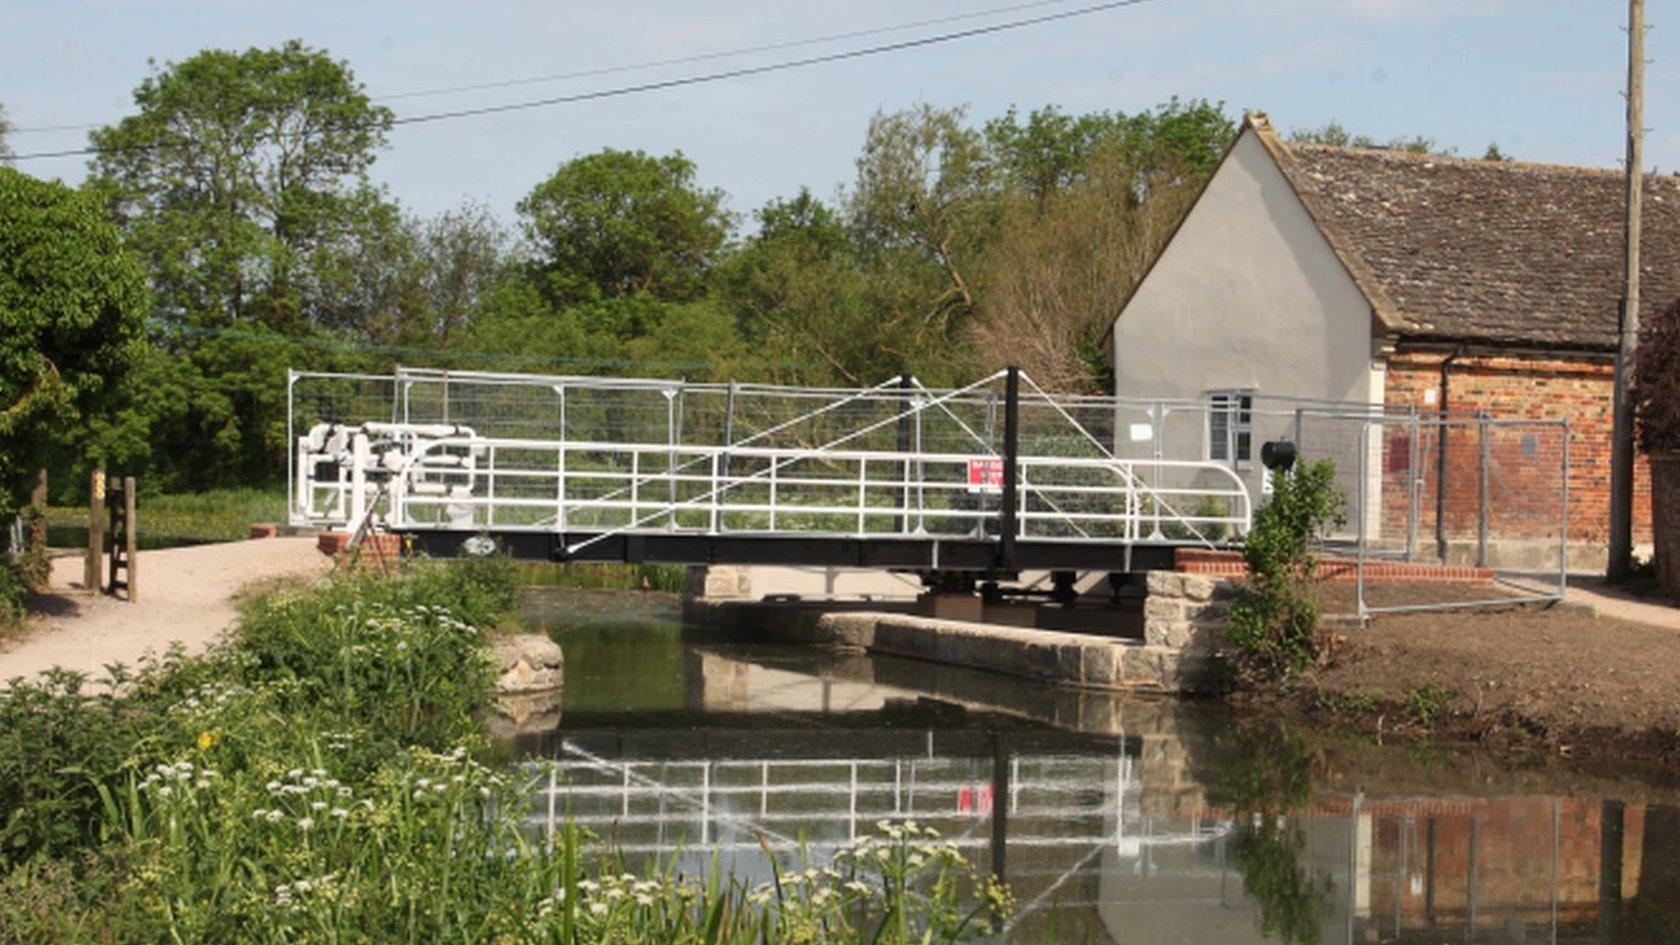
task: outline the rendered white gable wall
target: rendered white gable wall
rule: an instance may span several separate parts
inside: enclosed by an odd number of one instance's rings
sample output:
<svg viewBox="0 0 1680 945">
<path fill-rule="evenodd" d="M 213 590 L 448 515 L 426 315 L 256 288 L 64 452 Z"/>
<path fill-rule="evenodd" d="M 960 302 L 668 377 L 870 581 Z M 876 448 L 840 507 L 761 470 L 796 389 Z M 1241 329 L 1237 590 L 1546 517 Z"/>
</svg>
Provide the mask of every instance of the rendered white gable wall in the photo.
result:
<svg viewBox="0 0 1680 945">
<path fill-rule="evenodd" d="M 1115 323 L 1112 342 L 1117 397 L 1141 399 L 1202 398 L 1211 390 L 1251 390 L 1259 395 L 1380 404 L 1384 397 L 1384 364 L 1375 354 L 1373 310 L 1255 131 L 1245 128 Z M 1380 527 L 1380 435 L 1369 441 L 1366 524 L 1373 538 Z M 1253 468 L 1262 441 L 1292 435 L 1288 418 L 1256 415 L 1253 419 Z M 1168 419 L 1155 430 L 1178 456 L 1186 438 L 1202 435 Z M 1357 470 L 1343 467 L 1338 476 L 1350 494 L 1357 490 Z M 1142 452 L 1143 443 L 1120 444 L 1128 452 Z M 1258 487 L 1259 469 L 1244 474 Z"/>
<path fill-rule="evenodd" d="M 1252 129 L 1245 129 L 1156 263 L 1118 318 L 1113 335 L 1116 394 L 1126 398 L 1198 397 L 1215 389 L 1251 389 L 1269 395 L 1380 403 L 1383 388 L 1380 363 L 1373 362 L 1372 309 Z"/>
</svg>

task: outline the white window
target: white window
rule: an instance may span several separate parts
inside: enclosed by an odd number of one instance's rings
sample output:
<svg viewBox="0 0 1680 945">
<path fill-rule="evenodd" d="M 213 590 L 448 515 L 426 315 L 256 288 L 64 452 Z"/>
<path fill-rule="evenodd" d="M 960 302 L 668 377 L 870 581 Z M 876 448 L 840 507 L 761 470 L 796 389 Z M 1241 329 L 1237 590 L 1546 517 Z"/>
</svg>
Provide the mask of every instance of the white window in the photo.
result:
<svg viewBox="0 0 1680 945">
<path fill-rule="evenodd" d="M 1230 463 L 1237 470 L 1249 468 L 1252 456 L 1252 391 L 1210 391 L 1208 398 L 1207 460 Z"/>
</svg>

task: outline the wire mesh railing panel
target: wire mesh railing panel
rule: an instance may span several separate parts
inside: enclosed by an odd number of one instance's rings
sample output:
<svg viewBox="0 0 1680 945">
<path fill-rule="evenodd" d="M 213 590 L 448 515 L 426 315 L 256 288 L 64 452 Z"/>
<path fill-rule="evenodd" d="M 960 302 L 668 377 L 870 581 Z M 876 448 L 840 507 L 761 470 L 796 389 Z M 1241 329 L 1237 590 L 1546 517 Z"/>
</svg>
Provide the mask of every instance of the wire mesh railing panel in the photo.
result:
<svg viewBox="0 0 1680 945">
<path fill-rule="evenodd" d="M 903 379 L 860 391 L 584 377 L 532 376 L 401 369 L 371 397 L 343 395 L 332 410 L 293 413 L 310 431 L 298 441 L 306 491 L 321 491 L 304 516 L 322 522 L 371 510 L 388 526 L 475 529 L 767 531 L 865 536 L 889 534 L 995 539 L 1003 513 L 1001 460 L 1010 413 L 1001 374 L 959 391 L 932 390 Z M 1241 534 L 1251 507 L 1242 482 L 1207 457 L 1202 441 L 1210 421 L 1203 405 L 1176 407 L 1182 443 L 1163 447 L 1170 411 L 1159 405 L 1122 404 L 1110 398 L 1052 396 L 1033 388 L 1013 400 L 1018 483 L 1017 534 L 1038 539 L 1220 542 Z M 300 377 L 314 403 L 343 381 Z M 364 441 L 344 432 L 360 419 Z"/>
</svg>

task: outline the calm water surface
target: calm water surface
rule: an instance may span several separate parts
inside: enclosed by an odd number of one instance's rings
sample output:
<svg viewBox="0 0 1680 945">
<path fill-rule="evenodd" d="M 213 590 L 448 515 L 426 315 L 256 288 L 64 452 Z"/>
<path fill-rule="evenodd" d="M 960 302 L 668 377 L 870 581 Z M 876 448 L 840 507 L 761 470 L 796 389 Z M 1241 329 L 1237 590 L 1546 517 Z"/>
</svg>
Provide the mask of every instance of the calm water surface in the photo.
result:
<svg viewBox="0 0 1680 945">
<path fill-rule="evenodd" d="M 1680 809 L 1662 804 L 1674 791 L 1559 772 L 1510 772 L 1460 757 L 1378 746 L 1324 745 L 1273 725 L 1244 724 L 1221 706 L 1089 696 L 982 673 L 909 661 L 714 641 L 684 632 L 669 598 L 545 592 L 527 601 L 526 622 L 551 634 L 566 651 L 566 684 L 558 724 L 519 738 L 522 753 L 558 760 L 561 773 L 532 816 L 539 825 L 569 817 L 614 840 L 629 855 L 654 855 L 702 871 L 713 857 L 749 880 L 769 876 L 760 837 L 790 863 L 802 847 L 819 860 L 884 818 L 912 818 L 937 827 L 983 869 L 999 868 L 1015 891 L 1020 909 L 1005 931 L 1012 940 L 1108 943 L 1680 943 Z"/>
</svg>

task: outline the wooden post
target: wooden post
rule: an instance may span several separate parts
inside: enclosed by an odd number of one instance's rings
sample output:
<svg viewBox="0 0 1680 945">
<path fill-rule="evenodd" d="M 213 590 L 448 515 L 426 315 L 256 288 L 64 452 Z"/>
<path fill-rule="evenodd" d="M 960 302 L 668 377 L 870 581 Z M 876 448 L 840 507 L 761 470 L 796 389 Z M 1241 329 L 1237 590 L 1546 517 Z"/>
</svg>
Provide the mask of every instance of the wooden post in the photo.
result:
<svg viewBox="0 0 1680 945">
<path fill-rule="evenodd" d="M 105 476 L 103 468 L 95 468 L 90 475 L 90 487 L 87 547 L 84 570 L 84 589 L 87 593 L 96 594 L 101 590 L 102 555 L 104 542 L 103 533 L 105 514 Z"/>
<path fill-rule="evenodd" d="M 138 542 L 137 497 L 136 480 L 132 477 L 125 477 L 124 485 L 125 503 L 126 545 L 126 577 L 128 592 L 128 600 L 132 603 L 137 601 Z"/>
<path fill-rule="evenodd" d="M 1644 0 L 1630 0 L 1628 20 L 1628 76 L 1626 124 L 1627 150 L 1625 173 L 1626 196 L 1624 208 L 1624 281 L 1618 344 L 1613 370 L 1612 434 L 1607 578 L 1613 582 L 1627 581 L 1632 571 L 1633 478 L 1636 455 L 1634 436 L 1636 418 L 1631 387 L 1638 356 L 1640 289 L 1640 256 L 1642 233 L 1642 184 L 1644 57 Z"/>
</svg>

